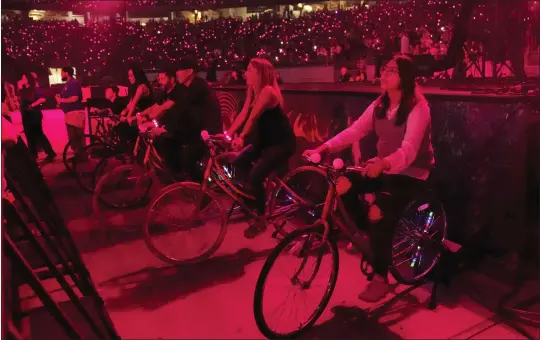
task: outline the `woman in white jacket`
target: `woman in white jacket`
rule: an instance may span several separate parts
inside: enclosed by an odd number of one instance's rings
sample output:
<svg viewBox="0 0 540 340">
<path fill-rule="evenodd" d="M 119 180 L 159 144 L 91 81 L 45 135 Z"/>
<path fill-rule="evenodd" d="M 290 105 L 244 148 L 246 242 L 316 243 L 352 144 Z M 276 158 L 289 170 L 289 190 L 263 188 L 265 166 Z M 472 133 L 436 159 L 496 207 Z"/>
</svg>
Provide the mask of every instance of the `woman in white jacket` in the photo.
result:
<svg viewBox="0 0 540 340">
<path fill-rule="evenodd" d="M 382 70 L 381 83 L 383 94 L 373 102 L 353 125 L 314 150 L 305 150 L 304 155 L 308 156 L 314 153 L 337 152 L 360 140 L 374 130 L 378 137 L 377 149 L 378 156 L 368 161 L 363 175 L 352 173 L 348 175 L 353 187 L 341 197 L 348 212 L 359 227 L 369 225 L 370 240 L 373 257 L 371 261 L 376 275 L 359 298 L 372 302 L 382 299 L 390 290 L 387 280 L 387 271 L 391 263 L 392 237 L 404 205 L 410 201 L 411 193 L 419 188 L 428 177 L 434 164 L 434 156 L 431 144 L 431 120 L 429 107 L 427 101 L 416 87 L 415 77 L 416 67 L 410 58 L 404 55 L 395 56 Z M 377 195 L 376 202 L 367 202 L 363 200 L 362 205 L 366 209 L 358 209 L 358 194 L 385 192 L 391 195 Z"/>
</svg>

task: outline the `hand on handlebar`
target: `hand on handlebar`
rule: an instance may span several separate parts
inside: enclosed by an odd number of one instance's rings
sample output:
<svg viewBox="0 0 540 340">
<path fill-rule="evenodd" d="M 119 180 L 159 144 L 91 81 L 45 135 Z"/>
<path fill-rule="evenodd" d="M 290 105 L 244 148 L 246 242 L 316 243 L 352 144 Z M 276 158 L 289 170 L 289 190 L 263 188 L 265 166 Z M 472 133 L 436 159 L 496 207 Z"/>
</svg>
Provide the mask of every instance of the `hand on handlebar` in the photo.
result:
<svg viewBox="0 0 540 340">
<path fill-rule="evenodd" d="M 389 162 L 385 159 L 379 158 L 380 157 L 377 157 L 370 159 L 366 164 L 363 172 L 362 173 L 363 176 L 367 176 L 371 178 L 375 178 L 380 176 L 383 172 L 389 170 L 390 166 Z"/>
<path fill-rule="evenodd" d="M 326 145 L 323 144 L 317 148 L 312 150 L 305 150 L 301 156 L 315 163 L 319 163 L 321 159 L 322 156 L 327 153 L 328 149 Z"/>
<path fill-rule="evenodd" d="M 244 139 L 242 137 L 238 137 L 234 139 L 232 143 L 232 148 L 235 150 L 241 149 L 244 145 Z"/>
<path fill-rule="evenodd" d="M 165 128 L 163 127 L 154 127 L 150 130 L 150 134 L 152 137 L 156 137 L 163 134 L 167 132 Z"/>
</svg>

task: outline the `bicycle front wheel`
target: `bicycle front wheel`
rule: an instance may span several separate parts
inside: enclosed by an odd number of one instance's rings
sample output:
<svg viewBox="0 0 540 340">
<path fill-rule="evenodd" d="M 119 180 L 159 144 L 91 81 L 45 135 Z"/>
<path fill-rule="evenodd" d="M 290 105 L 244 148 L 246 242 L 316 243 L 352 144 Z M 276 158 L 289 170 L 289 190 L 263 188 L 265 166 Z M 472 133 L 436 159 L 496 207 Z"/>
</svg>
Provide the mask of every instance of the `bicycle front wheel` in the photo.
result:
<svg viewBox="0 0 540 340">
<path fill-rule="evenodd" d="M 254 298 L 254 314 L 257 325 L 262 334 L 268 338 L 292 338 L 313 325 L 321 315 L 329 302 L 336 284 L 339 266 L 339 255 L 336 241 L 329 237 L 323 244 L 324 227 L 320 226 L 293 231 L 280 242 L 267 259 L 260 273 L 256 286 Z M 291 277 L 278 279 L 270 278 L 270 274 L 286 274 Z M 276 310 L 280 307 L 286 308 L 288 317 L 283 320 L 281 313 Z M 283 329 L 279 329 L 273 317 L 274 311 L 278 320 L 284 323 Z M 291 296 L 293 306 L 284 307 L 285 300 Z M 279 297 L 273 288 L 278 288 L 283 291 L 283 297 Z M 305 317 L 301 317 L 298 309 L 306 310 Z M 293 319 L 294 315 L 300 319 Z M 309 288 L 310 293 L 306 294 Z M 329 272 L 326 276 L 325 272 Z"/>
<path fill-rule="evenodd" d="M 218 250 L 226 235 L 226 217 L 214 192 L 208 189 L 203 190 L 201 184 L 190 182 L 182 182 L 166 186 L 152 202 L 148 211 L 143 231 L 145 243 L 151 252 L 162 261 L 176 265 L 194 263 L 206 260 Z"/>
</svg>

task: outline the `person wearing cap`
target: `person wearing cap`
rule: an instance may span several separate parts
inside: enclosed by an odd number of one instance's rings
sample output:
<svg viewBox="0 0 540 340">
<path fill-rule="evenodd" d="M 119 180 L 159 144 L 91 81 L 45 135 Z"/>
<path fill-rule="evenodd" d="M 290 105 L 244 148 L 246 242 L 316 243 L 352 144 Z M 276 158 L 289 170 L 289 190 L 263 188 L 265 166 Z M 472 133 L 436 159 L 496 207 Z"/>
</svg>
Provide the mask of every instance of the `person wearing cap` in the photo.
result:
<svg viewBox="0 0 540 340">
<path fill-rule="evenodd" d="M 207 82 L 197 75 L 197 61 L 194 59 L 184 59 L 178 66 L 176 72 L 176 79 L 178 83 L 185 91 L 185 97 L 180 109 L 182 118 L 188 117 L 194 125 L 193 137 L 194 141 L 200 141 L 200 131 L 206 130 L 211 134 L 217 134 L 223 132 L 223 124 L 219 102 L 216 95 Z"/>
<path fill-rule="evenodd" d="M 184 90 L 185 96 L 179 108 L 179 126 L 184 126 L 185 122 L 191 129 L 185 132 L 189 134 L 188 141 L 189 147 L 187 148 L 184 160 L 189 172 L 196 181 L 203 181 L 203 175 L 197 164 L 207 151 L 207 147 L 201 139 L 200 134 L 202 130 L 206 130 L 211 134 L 218 134 L 223 132 L 223 124 L 220 105 L 217 96 L 206 81 L 197 75 L 197 60 L 189 58 L 182 61 L 177 68 L 176 73 L 176 79 L 180 87 Z"/>
<path fill-rule="evenodd" d="M 222 132 L 223 126 L 220 106 L 217 97 L 210 88 L 207 82 L 196 75 L 197 63 L 195 59 L 184 59 L 177 65 L 175 74 L 176 86 L 165 95 L 166 99 L 161 105 L 156 105 L 148 110 L 151 119 L 156 119 L 165 126 L 153 130 L 155 134 L 168 132 L 170 136 L 175 136 L 176 143 L 186 146 L 183 161 L 183 167 L 194 181 L 202 181 L 202 173 L 197 164 L 207 149 L 200 137 L 201 130 L 206 130 L 211 134 L 217 134 Z M 167 72 L 159 76 L 171 76 Z"/>
</svg>

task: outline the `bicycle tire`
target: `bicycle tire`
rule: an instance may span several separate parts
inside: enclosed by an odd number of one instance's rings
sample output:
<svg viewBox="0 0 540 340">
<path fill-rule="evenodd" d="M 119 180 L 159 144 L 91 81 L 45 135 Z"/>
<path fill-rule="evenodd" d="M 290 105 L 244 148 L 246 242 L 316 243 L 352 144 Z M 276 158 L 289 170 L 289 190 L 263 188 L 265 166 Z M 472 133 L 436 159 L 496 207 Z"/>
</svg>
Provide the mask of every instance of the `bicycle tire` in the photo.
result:
<svg viewBox="0 0 540 340">
<path fill-rule="evenodd" d="M 429 267 L 420 274 L 411 279 L 404 276 L 395 265 L 394 258 L 392 259 L 393 263 L 389 268 L 389 270 L 396 280 L 401 283 L 407 285 L 414 285 L 422 283 L 426 281 L 426 279 L 439 262 L 441 255 L 441 251 L 439 250 L 434 257 Z M 446 213 L 442 204 L 434 194 L 431 193 L 427 194 L 422 194 L 409 203 L 403 211 L 402 216 L 408 211 L 415 207 L 417 208 L 427 202 L 431 202 L 436 205 L 436 209 L 440 209 L 442 221 L 443 231 L 441 238 L 442 239 L 436 243 L 441 243 L 446 239 L 447 233 L 447 224 Z M 398 221 L 398 225 L 394 233 L 393 240 L 395 239 L 402 225 Z"/>
<path fill-rule="evenodd" d="M 286 184 L 290 187 L 289 182 L 296 176 L 300 173 L 308 172 L 312 172 L 322 176 L 324 178 L 324 182 L 327 183 L 326 177 L 326 173 L 321 169 L 315 166 L 307 165 L 296 168 L 291 171 L 283 177 L 282 182 Z M 272 191 L 268 207 L 268 213 L 270 217 L 277 208 L 277 199 L 280 193 L 283 188 L 282 184 L 278 182 L 274 189 Z M 279 228 L 275 230 L 282 236 L 285 236 L 289 233 L 283 228 Z M 324 203 L 324 199 L 326 195 L 326 191 L 322 197 L 323 201 L 319 203 Z M 307 200 L 309 198 L 303 198 Z"/>
<path fill-rule="evenodd" d="M 124 152 L 123 151 L 114 149 L 114 152 L 110 155 L 101 159 L 94 170 L 93 176 L 94 186 L 92 192 L 94 191 L 101 178 L 107 173 L 106 167 L 111 157 L 118 159 L 122 158 L 120 162 L 124 163 L 119 166 L 124 165 L 132 164 L 135 162 L 132 154 Z M 110 171 L 115 170 L 114 169 L 108 170 Z"/>
<path fill-rule="evenodd" d="M 138 205 L 146 196 L 150 191 L 154 178 L 150 177 L 150 185 L 143 191 L 143 195 L 132 200 L 128 204 L 120 205 L 111 204 L 100 198 L 100 194 L 106 184 L 114 174 L 124 171 L 132 170 L 136 165 L 132 164 L 128 164 L 117 167 L 103 176 L 98 183 L 95 188 L 93 197 L 92 201 L 92 205 L 95 213 L 101 212 L 99 205 L 101 203 L 111 208 L 120 209 L 124 209 L 133 207 Z M 144 175 L 148 175 L 145 171 Z"/>
<path fill-rule="evenodd" d="M 68 153 L 70 148 L 71 150 L 71 140 L 68 140 L 68 141 L 65 146 L 62 153 L 62 157 L 63 163 L 65 167 L 69 172 L 73 172 L 72 166 L 68 163 L 70 163 L 68 160 Z M 104 142 L 99 138 L 88 134 L 84 134 L 84 139 L 90 139 L 90 144 L 94 143 L 95 142 Z"/>
<path fill-rule="evenodd" d="M 93 192 L 95 188 L 96 184 L 96 170 L 101 163 L 103 158 L 108 158 L 110 155 L 115 153 L 115 150 L 109 146 L 100 142 L 93 142 L 83 148 L 85 153 L 91 153 L 94 148 L 98 147 L 104 150 L 103 153 L 105 153 L 105 157 L 101 156 L 102 158 L 96 164 L 94 168 L 89 171 L 85 171 L 84 173 L 77 171 L 78 166 L 79 163 L 75 161 L 72 164 L 72 171 L 77 182 L 85 191 L 89 192 Z M 89 180 L 83 179 L 85 175 L 89 175 Z"/>
<path fill-rule="evenodd" d="M 332 272 L 327 289 L 318 306 L 305 324 L 298 330 L 285 334 L 281 334 L 274 331 L 269 327 L 264 316 L 263 307 L 263 297 L 266 280 L 269 273 L 280 253 L 296 239 L 308 233 L 321 234 L 321 239 L 324 232 L 324 226 L 315 226 L 307 228 L 295 230 L 290 233 L 278 243 L 266 260 L 259 275 L 256 285 L 254 297 L 254 314 L 257 326 L 263 335 L 270 339 L 284 339 L 293 338 L 311 327 L 319 318 L 328 304 L 335 288 L 337 280 L 339 268 L 339 254 L 336 241 L 333 237 L 329 236 L 327 241 L 332 257 Z"/>
<path fill-rule="evenodd" d="M 152 240 L 149 230 L 152 208 L 157 205 L 160 200 L 173 191 L 188 188 L 189 190 L 200 191 L 201 189 L 201 184 L 192 182 L 180 182 L 178 183 L 174 183 L 162 189 L 160 193 L 151 203 L 148 210 L 147 215 L 143 229 L 143 237 L 146 245 L 152 254 L 164 262 L 175 265 L 182 265 L 195 263 L 203 261 L 209 258 L 219 249 L 225 238 L 227 230 L 227 223 L 226 216 L 219 202 L 215 193 L 207 188 L 204 192 L 204 195 L 216 202 L 220 212 L 220 230 L 217 238 L 208 249 L 201 254 L 195 257 L 186 259 L 177 259 L 167 255 L 163 252 L 159 250 Z"/>
</svg>

